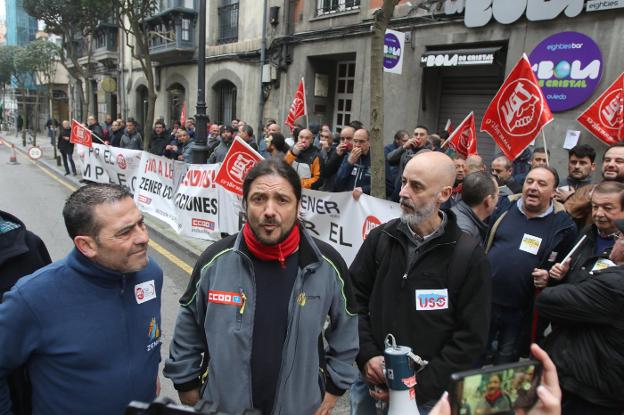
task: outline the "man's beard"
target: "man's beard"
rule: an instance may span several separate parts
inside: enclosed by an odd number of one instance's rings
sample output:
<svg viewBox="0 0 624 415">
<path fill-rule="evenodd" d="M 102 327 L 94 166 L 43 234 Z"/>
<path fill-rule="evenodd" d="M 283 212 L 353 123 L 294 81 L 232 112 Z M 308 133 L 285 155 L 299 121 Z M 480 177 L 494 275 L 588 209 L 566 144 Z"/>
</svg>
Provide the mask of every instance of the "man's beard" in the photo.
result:
<svg viewBox="0 0 624 415">
<path fill-rule="evenodd" d="M 421 224 L 425 220 L 432 216 L 436 211 L 437 209 L 435 200 L 439 197 L 439 194 L 436 194 L 435 198 L 425 205 L 417 209 L 409 199 L 402 199 L 400 203 L 412 208 L 411 213 L 407 213 L 403 210 L 400 218 L 402 222 L 412 227 Z"/>
</svg>

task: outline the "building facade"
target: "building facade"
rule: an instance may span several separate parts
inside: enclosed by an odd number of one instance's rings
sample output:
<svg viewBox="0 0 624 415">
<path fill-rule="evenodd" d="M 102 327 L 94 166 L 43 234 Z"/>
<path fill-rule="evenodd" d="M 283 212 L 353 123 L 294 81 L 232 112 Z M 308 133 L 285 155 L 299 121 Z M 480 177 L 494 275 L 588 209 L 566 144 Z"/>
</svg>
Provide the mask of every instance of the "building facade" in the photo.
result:
<svg viewBox="0 0 624 415">
<path fill-rule="evenodd" d="M 551 37 L 563 36 L 564 41 L 548 47 L 570 49 L 567 57 L 541 55 L 534 68 L 544 85 L 561 85 L 560 92 L 549 94 L 553 109 L 564 96 L 574 97 L 574 102 L 554 114 L 555 120 L 544 129 L 554 166 L 565 172 L 566 154 L 561 149 L 567 130 L 581 130 L 580 143 L 590 143 L 600 154 L 606 147 L 577 123 L 576 118 L 624 69 L 624 3 L 593 0 L 523 0 L 511 3 L 504 0 L 422 0 L 398 3 L 389 28 L 404 34 L 401 73 L 384 73 L 385 142 L 389 142 L 395 131 L 424 124 L 434 131 L 441 131 L 449 118 L 455 127 L 473 110 L 479 127 L 485 109 L 513 67 L 525 52 L 528 56 Z M 232 118 L 241 118 L 255 126 L 272 117 L 283 123 L 300 79 L 305 79 L 308 116 L 301 123 L 330 124 L 336 131 L 356 118 L 367 125 L 370 117 L 370 89 L 371 27 L 374 13 L 383 0 L 217 0 L 207 2 L 206 35 L 206 101 L 211 122 L 229 123 Z M 149 53 L 153 54 L 158 93 L 155 115 L 169 123 L 177 119 L 185 103 L 188 115 L 193 115 L 197 99 L 197 3 L 193 0 L 162 0 L 160 10 L 148 23 L 153 36 Z M 122 48 L 119 93 L 127 99 L 123 115 L 141 118 L 145 110 L 147 92 L 142 74 Z M 575 55 L 576 35 L 567 32 L 575 32 L 588 38 L 598 48 L 600 56 L 590 62 L 584 52 Z M 488 162 L 499 152 L 489 135 L 479 132 L 479 151 Z M 261 63 L 261 51 L 265 44 L 265 60 Z M 582 99 L 576 96 L 580 89 L 584 90 Z M 266 22 L 262 17 L 266 3 Z"/>
</svg>

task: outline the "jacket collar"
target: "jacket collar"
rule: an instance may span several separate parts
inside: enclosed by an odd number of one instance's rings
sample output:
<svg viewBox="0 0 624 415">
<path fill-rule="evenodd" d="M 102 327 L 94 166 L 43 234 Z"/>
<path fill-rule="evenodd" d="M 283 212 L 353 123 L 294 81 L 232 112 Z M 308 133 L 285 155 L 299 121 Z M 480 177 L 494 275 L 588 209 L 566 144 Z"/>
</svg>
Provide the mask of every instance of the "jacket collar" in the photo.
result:
<svg viewBox="0 0 624 415">
<path fill-rule="evenodd" d="M 320 265 L 322 255 L 312 238 L 302 225 L 298 223 L 294 226 L 300 226 L 300 235 L 301 235 L 298 253 L 299 253 L 299 266 L 302 268 L 314 264 Z M 242 232 L 239 232 L 234 243 L 234 249 L 243 253 L 251 258 L 252 255 L 245 243 Z"/>
<path fill-rule="evenodd" d="M 74 247 L 70 253 L 66 258 L 67 265 L 79 275 L 103 286 L 113 285 L 117 286 L 121 281 L 125 280 L 129 277 L 134 275 L 137 273 L 122 273 L 108 269 L 96 263 L 85 256 L 78 250 Z"/>
<path fill-rule="evenodd" d="M 0 234 L 0 266 L 9 259 L 26 253 L 29 249 L 26 243 L 26 229 L 22 221 L 10 214 L 0 210 L 0 221 L 4 220 L 16 225 L 17 227 Z"/>
<path fill-rule="evenodd" d="M 446 218 L 446 225 L 441 235 L 432 239 L 428 239 L 425 243 L 428 245 L 429 243 L 438 245 L 454 243 L 458 240 L 461 235 L 461 230 L 458 228 L 455 214 L 450 210 L 445 210 Z M 406 244 L 408 236 L 401 230 L 401 219 L 397 218 L 387 223 L 384 227 L 384 231 L 388 234 Z"/>
</svg>

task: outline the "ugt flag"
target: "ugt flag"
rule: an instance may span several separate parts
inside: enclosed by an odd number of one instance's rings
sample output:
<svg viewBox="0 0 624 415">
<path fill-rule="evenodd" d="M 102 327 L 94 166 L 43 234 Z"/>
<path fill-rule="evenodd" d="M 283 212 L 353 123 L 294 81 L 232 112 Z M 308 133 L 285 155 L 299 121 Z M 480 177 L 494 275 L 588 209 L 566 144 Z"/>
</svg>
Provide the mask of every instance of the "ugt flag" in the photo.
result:
<svg viewBox="0 0 624 415">
<path fill-rule="evenodd" d="M 304 79 L 302 78 L 299 83 L 294 99 L 290 107 L 287 118 L 284 124 L 290 127 L 291 131 L 294 126 L 294 122 L 300 117 L 307 114 L 306 105 L 305 94 Z"/>
<path fill-rule="evenodd" d="M 76 144 L 81 144 L 90 148 L 92 147 L 92 133 L 88 128 L 84 126 L 74 119 L 72 119 L 70 139 L 70 142 Z"/>
<path fill-rule="evenodd" d="M 185 128 L 186 116 L 186 104 L 185 101 L 182 105 L 182 107 L 180 117 L 180 124 L 182 128 Z"/>
<path fill-rule="evenodd" d="M 535 138 L 544 126 L 553 120 L 553 116 L 525 53 L 520 60 L 512 70 L 488 107 L 481 123 L 481 130 L 488 133 L 500 147 L 508 159 L 514 160 Z"/>
<path fill-rule="evenodd" d="M 577 118 L 578 122 L 599 139 L 609 145 L 615 144 L 624 140 L 624 73 L 622 73 L 614 83 L 610 85 L 608 89 L 602 93 L 598 99 Z"/>
<path fill-rule="evenodd" d="M 263 157 L 258 153 L 243 140 L 236 136 L 226 155 L 217 173 L 215 181 L 226 189 L 239 195 L 242 196 L 242 188 L 243 182 L 249 170 L 253 168 Z"/>
<path fill-rule="evenodd" d="M 448 146 L 453 149 L 458 153 L 466 157 L 470 155 L 477 154 L 477 138 L 474 115 L 472 111 L 451 134 L 448 139 Z"/>
</svg>

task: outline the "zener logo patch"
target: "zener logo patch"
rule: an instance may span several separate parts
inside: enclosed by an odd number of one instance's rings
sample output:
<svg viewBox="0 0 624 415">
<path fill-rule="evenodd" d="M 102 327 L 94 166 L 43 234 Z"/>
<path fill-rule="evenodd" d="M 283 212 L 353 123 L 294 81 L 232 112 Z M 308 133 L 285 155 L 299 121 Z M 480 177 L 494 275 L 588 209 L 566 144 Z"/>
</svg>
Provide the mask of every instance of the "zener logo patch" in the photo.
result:
<svg viewBox="0 0 624 415">
<path fill-rule="evenodd" d="M 208 290 L 208 302 L 220 304 L 231 305 L 242 307 L 243 303 L 240 293 L 219 291 L 213 290 Z"/>
</svg>

